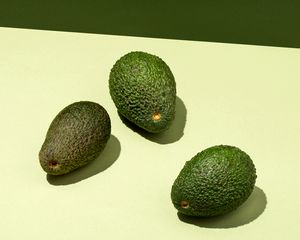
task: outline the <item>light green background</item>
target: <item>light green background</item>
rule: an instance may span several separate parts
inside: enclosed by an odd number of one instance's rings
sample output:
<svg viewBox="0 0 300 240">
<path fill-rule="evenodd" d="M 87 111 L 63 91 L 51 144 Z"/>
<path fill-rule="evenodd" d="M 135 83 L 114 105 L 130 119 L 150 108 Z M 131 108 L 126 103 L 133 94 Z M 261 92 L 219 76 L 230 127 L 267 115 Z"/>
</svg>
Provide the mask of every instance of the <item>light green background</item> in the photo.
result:
<svg viewBox="0 0 300 240">
<path fill-rule="evenodd" d="M 1 113 L 0 123 L 1 183 L 0 212 L 0 239 L 80 240 L 85 239 L 207 239 L 295 239 L 299 236 L 300 206 L 299 196 L 300 186 L 299 176 L 300 108 L 300 50 L 294 49 L 200 42 L 141 38 L 88 34 L 0 28 L 0 91 Z M 206 220 L 184 219 L 178 215 L 170 200 L 171 185 L 186 161 L 199 151 L 217 144 L 228 144 L 238 146 L 252 157 L 257 169 L 258 176 L 255 190 L 246 203 L 237 210 L 226 216 Z M 118 58 L 131 50 L 142 50 L 158 55 L 166 61 L 175 75 L 178 93 L 176 119 L 170 130 L 156 137 L 142 134 L 126 126 L 120 119 L 108 92 L 108 78 L 111 67 Z M 112 136 L 105 150 L 98 159 L 86 167 L 60 178 L 48 178 L 39 165 L 38 154 L 50 122 L 61 109 L 71 103 L 79 100 L 88 100 L 98 102 L 106 108 L 112 119 Z"/>
</svg>

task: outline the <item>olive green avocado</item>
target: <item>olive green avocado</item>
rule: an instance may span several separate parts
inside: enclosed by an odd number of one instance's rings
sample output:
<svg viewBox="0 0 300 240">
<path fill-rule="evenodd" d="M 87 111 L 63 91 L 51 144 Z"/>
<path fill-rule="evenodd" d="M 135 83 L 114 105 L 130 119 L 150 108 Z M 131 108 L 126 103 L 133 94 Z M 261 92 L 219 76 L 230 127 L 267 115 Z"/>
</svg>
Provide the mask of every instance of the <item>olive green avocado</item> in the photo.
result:
<svg viewBox="0 0 300 240">
<path fill-rule="evenodd" d="M 109 78 L 109 86 L 110 94 L 115 105 L 121 115 L 139 127 L 151 133 L 156 133 L 164 131 L 168 128 L 175 117 L 176 85 L 174 77 L 168 65 L 160 58 L 154 55 L 143 52 L 138 51 L 134 52 L 130 52 L 119 59 L 114 65 L 111 70 Z"/>
<path fill-rule="evenodd" d="M 180 213 L 191 216 L 199 216 L 206 217 L 220 215 L 227 213 L 235 209 L 245 202 L 252 192 L 256 181 L 256 169 L 250 157 L 244 152 L 237 147 L 224 145 L 219 145 L 207 149 L 197 154 L 189 161 L 187 161 L 185 165 L 174 182 L 171 192 L 171 198 L 174 206 Z"/>
<path fill-rule="evenodd" d="M 111 131 L 111 123 L 110 118 L 106 110 L 100 105 L 96 103 L 87 101 L 83 101 L 79 102 L 76 102 L 66 107 L 61 111 L 57 115 L 52 122 L 47 132 L 45 140 L 39 153 L 39 158 L 40 164 L 44 171 L 51 175 L 60 175 L 65 174 L 85 165 L 93 160 L 101 153 L 110 137 Z"/>
</svg>

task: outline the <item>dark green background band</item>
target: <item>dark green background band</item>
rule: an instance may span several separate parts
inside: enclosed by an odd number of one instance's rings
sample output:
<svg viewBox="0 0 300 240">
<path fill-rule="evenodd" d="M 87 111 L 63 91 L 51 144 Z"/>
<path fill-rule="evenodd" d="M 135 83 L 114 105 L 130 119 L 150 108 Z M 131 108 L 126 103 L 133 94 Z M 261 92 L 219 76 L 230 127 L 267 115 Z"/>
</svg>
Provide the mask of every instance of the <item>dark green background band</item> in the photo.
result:
<svg viewBox="0 0 300 240">
<path fill-rule="evenodd" d="M 290 47 L 300 48 L 300 0 L 188 0 L 184 1 L 168 0 L 80 0 L 0 0 L 0 27 L 10 27 L 65 31 L 95 33 L 175 39 L 196 40 L 217 42 L 251 44 L 260 45 Z"/>
</svg>

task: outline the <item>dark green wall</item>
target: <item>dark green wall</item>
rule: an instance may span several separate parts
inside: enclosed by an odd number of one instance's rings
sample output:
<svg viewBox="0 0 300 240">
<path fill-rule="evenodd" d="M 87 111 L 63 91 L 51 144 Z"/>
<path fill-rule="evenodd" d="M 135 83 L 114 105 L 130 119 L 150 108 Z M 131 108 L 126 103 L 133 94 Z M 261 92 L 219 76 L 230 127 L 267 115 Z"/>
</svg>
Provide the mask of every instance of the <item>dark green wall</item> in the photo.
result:
<svg viewBox="0 0 300 240">
<path fill-rule="evenodd" d="M 294 0 L 188 0 L 184 1 L 168 0 L 106 0 L 72 0 L 0 0 L 0 26 L 9 27 L 53 30 L 137 36 L 195 40 L 232 43 L 239 43 L 274 46 L 295 47 L 300 48 L 300 0 Z"/>
</svg>

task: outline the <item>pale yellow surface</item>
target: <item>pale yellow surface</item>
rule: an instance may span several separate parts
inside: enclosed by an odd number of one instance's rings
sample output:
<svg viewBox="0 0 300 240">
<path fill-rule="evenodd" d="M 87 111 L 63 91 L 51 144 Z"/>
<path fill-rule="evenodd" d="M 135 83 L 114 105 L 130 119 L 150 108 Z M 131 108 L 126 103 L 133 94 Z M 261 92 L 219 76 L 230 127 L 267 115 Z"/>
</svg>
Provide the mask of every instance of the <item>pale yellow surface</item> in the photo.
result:
<svg viewBox="0 0 300 240">
<path fill-rule="evenodd" d="M 0 123 L 1 185 L 0 208 L 0 239 L 7 240 L 54 240 L 143 239 L 147 240 L 184 239 L 194 240 L 243 239 L 295 239 L 299 238 L 300 206 L 300 49 L 295 49 L 212 43 L 57 32 L 0 28 L 0 94 L 1 112 Z M 205 220 L 180 219 L 170 200 L 170 192 L 172 184 L 185 162 L 198 152 L 217 143 L 235 145 L 248 153 L 256 164 L 258 178 L 254 192 L 241 208 L 227 216 Z M 108 78 L 110 70 L 116 60 L 126 53 L 135 50 L 142 50 L 162 57 L 170 67 L 176 78 L 178 95 L 176 120 L 169 131 L 158 137 L 143 136 L 124 125 L 120 119 L 108 92 Z M 38 154 L 49 125 L 56 114 L 64 107 L 73 102 L 81 100 L 94 101 L 104 106 L 109 113 L 112 121 L 112 137 L 99 159 L 82 169 L 62 178 L 48 178 L 39 165 Z"/>
</svg>

